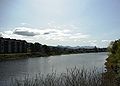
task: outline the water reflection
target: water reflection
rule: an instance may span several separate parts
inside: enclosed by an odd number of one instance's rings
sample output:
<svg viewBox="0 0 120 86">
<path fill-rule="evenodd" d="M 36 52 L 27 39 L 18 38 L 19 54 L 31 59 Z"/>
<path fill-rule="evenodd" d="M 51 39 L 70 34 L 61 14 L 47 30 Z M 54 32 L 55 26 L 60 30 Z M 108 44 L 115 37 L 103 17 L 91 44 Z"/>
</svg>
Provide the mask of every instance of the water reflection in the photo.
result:
<svg viewBox="0 0 120 86">
<path fill-rule="evenodd" d="M 82 68 L 83 66 L 88 69 L 90 68 L 94 68 L 92 67 L 95 66 L 99 69 L 101 70 L 104 66 L 105 59 L 107 58 L 107 53 L 88 53 L 84 54 L 78 54 L 68 55 L 54 56 L 48 57 L 32 58 L 20 60 L 8 61 L 0 62 L 0 84 L 3 84 L 5 80 L 6 81 L 10 81 L 8 80 L 12 77 L 22 77 L 27 74 L 30 74 L 32 76 L 39 73 L 46 74 L 50 73 L 53 71 L 51 70 L 56 70 L 58 74 L 59 73 L 67 71 L 66 70 L 66 68 L 71 68 L 75 66 L 80 67 Z"/>
</svg>

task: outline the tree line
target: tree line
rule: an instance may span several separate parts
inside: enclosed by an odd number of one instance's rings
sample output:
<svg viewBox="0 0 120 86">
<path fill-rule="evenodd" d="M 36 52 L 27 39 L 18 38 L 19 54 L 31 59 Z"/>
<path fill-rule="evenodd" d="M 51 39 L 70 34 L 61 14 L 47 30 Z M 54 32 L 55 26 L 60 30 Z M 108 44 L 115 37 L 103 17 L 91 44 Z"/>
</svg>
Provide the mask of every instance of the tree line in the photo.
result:
<svg viewBox="0 0 120 86">
<path fill-rule="evenodd" d="M 43 45 L 39 43 L 28 43 L 28 52 L 34 54 L 38 55 L 37 54 L 41 55 L 39 54 L 47 56 L 52 55 L 57 55 L 66 54 L 70 54 L 85 53 L 100 52 L 106 52 L 107 50 L 107 48 L 98 48 L 95 46 L 92 48 L 79 48 L 65 47 L 55 46 L 51 46 Z"/>
</svg>

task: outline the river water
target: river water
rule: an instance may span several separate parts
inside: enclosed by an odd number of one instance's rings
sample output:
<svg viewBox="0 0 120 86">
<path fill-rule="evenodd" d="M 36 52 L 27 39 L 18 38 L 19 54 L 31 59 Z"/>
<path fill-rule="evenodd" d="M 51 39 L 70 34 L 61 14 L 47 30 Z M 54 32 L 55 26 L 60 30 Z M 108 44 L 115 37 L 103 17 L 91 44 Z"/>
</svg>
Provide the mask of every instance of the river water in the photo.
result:
<svg viewBox="0 0 120 86">
<path fill-rule="evenodd" d="M 56 71 L 57 73 L 61 73 L 66 71 L 66 68 L 71 68 L 77 66 L 75 67 L 83 68 L 83 67 L 87 69 L 93 69 L 91 68 L 95 67 L 101 71 L 103 70 L 105 66 L 104 67 L 105 60 L 107 57 L 107 53 L 105 52 L 101 53 L 89 53 L 75 54 L 63 55 L 57 56 L 43 57 L 39 57 L 26 59 L 18 60 L 8 61 L 0 62 L 0 86 L 5 86 L 7 85 L 9 80 L 11 80 L 11 78 L 18 77 L 23 77 L 24 75 L 28 75 L 28 74 L 32 76 L 33 75 L 40 73 L 45 74 L 51 73 L 52 71 Z"/>
</svg>

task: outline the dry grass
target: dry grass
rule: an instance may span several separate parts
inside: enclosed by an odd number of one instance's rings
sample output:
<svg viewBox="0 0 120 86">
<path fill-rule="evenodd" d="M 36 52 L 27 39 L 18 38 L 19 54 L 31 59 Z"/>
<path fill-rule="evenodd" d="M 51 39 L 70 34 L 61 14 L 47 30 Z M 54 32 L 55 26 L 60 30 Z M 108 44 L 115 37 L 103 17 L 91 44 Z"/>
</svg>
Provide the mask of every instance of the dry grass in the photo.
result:
<svg viewBox="0 0 120 86">
<path fill-rule="evenodd" d="M 105 75 L 105 74 L 98 72 L 96 68 L 93 69 L 95 70 L 88 70 L 90 71 L 83 69 L 85 68 L 81 69 L 77 68 L 76 67 L 71 69 L 66 69 L 66 72 L 64 73 L 58 74 L 54 72 L 55 73 L 47 74 L 48 75 L 37 74 L 36 77 L 32 77 L 32 78 L 29 76 L 25 76 L 24 79 L 20 79 L 16 78 L 17 79 L 12 80 L 11 86 L 120 86 L 120 84 L 115 81 L 115 79 L 110 80 L 108 75 L 108 77 L 106 76 Z"/>
</svg>

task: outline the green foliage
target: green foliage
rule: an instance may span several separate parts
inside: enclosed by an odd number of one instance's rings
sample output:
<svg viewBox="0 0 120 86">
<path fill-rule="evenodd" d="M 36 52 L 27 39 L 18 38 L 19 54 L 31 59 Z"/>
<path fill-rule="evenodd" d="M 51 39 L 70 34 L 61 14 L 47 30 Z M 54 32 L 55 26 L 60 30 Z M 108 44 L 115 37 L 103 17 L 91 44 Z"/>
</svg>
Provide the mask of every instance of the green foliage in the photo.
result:
<svg viewBox="0 0 120 86">
<path fill-rule="evenodd" d="M 108 48 L 109 54 L 108 58 L 106 60 L 108 61 L 104 64 L 106 65 L 107 73 L 111 73 L 109 74 L 114 75 L 114 79 L 115 78 L 120 78 L 120 39 L 118 40 L 117 40 L 113 42 L 112 41 Z M 111 77 L 112 79 L 113 77 L 113 76 Z"/>
</svg>

